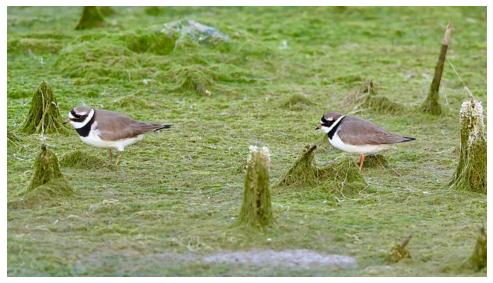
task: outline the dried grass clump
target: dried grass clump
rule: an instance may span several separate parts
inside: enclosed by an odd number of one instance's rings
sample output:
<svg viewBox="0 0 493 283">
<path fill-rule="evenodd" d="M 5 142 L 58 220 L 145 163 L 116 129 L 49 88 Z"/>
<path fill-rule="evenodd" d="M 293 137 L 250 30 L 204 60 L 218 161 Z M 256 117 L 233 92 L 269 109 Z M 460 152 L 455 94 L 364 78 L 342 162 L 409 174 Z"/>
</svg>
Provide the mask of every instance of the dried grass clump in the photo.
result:
<svg viewBox="0 0 493 283">
<path fill-rule="evenodd" d="M 269 186 L 270 153 L 267 147 L 260 148 L 255 146 L 250 146 L 250 152 L 247 161 L 247 170 L 245 178 L 244 189 L 243 202 L 239 218 L 239 222 L 247 225 L 261 228 L 269 225 L 273 223 L 273 218 L 271 204 L 271 199 Z"/>
<path fill-rule="evenodd" d="M 483 110 L 481 102 L 472 98 L 468 101 L 463 102 L 460 113 L 461 132 L 460 147 L 460 159 L 453 178 L 449 185 L 456 190 L 465 190 L 483 193 L 487 193 L 486 177 L 487 155 L 487 147 L 483 117 Z"/>
</svg>

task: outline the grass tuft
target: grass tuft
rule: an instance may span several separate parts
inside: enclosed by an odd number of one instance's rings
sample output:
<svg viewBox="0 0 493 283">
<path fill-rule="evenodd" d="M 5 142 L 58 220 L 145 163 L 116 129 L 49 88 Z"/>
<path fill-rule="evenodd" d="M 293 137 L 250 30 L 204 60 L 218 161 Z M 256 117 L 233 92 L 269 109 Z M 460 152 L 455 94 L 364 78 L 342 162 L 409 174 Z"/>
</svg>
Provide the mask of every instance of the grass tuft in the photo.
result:
<svg viewBox="0 0 493 283">
<path fill-rule="evenodd" d="M 175 90 L 188 91 L 196 93 L 203 96 L 210 96 L 211 92 L 210 90 L 213 85 L 212 73 L 206 67 L 195 65 L 191 66 L 183 67 L 181 66 L 177 67 L 172 70 L 172 77 L 178 86 Z"/>
<path fill-rule="evenodd" d="M 321 168 L 317 167 L 314 160 L 316 145 L 307 145 L 300 156 L 291 167 L 284 175 L 276 187 L 301 187 L 305 189 L 309 187 L 321 189 L 326 192 L 342 196 L 351 195 L 366 188 L 367 184 L 354 161 L 348 158 L 343 159 L 339 161 L 335 161 Z"/>
<path fill-rule="evenodd" d="M 65 134 L 68 133 L 68 128 L 63 123 L 56 100 L 51 87 L 44 80 L 38 87 L 32 98 L 30 110 L 23 124 L 21 131 L 30 134 L 36 133 L 40 134 L 55 133 L 61 133 Z"/>
<path fill-rule="evenodd" d="M 36 205 L 46 204 L 53 201 L 57 201 L 66 197 L 73 195 L 74 191 L 64 177 L 60 170 L 57 156 L 49 149 L 44 145 L 41 146 L 41 151 L 36 160 L 34 166 L 34 173 L 30 183 L 26 190 L 20 193 L 21 199 L 11 203 L 9 207 L 32 207 Z"/>
<path fill-rule="evenodd" d="M 310 106 L 314 106 L 314 103 L 306 97 L 302 95 L 298 94 L 296 94 L 290 96 L 284 100 L 281 104 L 281 108 L 286 109 L 297 111 L 306 110 L 310 108 Z"/>
</svg>

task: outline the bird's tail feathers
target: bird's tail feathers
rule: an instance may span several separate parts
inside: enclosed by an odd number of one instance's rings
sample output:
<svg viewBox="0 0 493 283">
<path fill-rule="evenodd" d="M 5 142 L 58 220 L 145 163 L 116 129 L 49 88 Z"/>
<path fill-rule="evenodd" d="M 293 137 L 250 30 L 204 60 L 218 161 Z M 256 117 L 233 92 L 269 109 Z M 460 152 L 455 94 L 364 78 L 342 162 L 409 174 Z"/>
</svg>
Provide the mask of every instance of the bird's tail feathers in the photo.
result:
<svg viewBox="0 0 493 283">
<path fill-rule="evenodd" d="M 159 131 L 163 129 L 166 129 L 171 128 L 172 125 L 170 124 L 160 124 L 162 125 L 157 125 L 159 126 L 152 131 L 156 132 Z"/>
<path fill-rule="evenodd" d="M 411 137 L 407 137 L 403 136 L 403 140 L 400 142 L 407 142 L 416 140 L 416 138 Z"/>
</svg>

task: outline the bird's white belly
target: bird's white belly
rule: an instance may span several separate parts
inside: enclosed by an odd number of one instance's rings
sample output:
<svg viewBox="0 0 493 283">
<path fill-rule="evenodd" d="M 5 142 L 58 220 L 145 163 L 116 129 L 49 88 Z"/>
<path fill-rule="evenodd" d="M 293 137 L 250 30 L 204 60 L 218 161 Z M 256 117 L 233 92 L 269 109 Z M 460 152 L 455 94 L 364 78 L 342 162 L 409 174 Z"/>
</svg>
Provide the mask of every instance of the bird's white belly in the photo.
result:
<svg viewBox="0 0 493 283">
<path fill-rule="evenodd" d="M 97 147 L 108 148 L 114 148 L 119 151 L 123 151 L 125 147 L 143 139 L 143 135 L 139 135 L 133 138 L 129 138 L 121 140 L 115 141 L 107 141 L 103 140 L 98 136 L 97 131 L 93 130 L 91 130 L 88 136 L 86 137 L 79 136 L 84 143 Z"/>
<path fill-rule="evenodd" d="M 331 140 L 330 138 L 329 140 L 330 144 L 336 148 L 341 150 L 344 151 L 352 153 L 365 153 L 363 154 L 370 153 L 375 153 L 389 148 L 391 146 L 386 144 L 378 145 L 355 145 L 345 144 L 340 138 L 336 132 Z"/>
</svg>

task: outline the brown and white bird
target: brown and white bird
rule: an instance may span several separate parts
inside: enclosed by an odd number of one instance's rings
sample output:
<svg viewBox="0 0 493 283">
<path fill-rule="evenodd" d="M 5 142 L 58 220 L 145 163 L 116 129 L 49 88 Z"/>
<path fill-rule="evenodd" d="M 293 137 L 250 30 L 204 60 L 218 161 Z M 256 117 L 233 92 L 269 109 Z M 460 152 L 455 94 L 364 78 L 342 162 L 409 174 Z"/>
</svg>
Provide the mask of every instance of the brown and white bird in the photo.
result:
<svg viewBox="0 0 493 283">
<path fill-rule="evenodd" d="M 350 115 L 344 115 L 334 112 L 328 112 L 323 115 L 319 124 L 316 129 L 321 129 L 327 134 L 330 144 L 336 148 L 346 152 L 360 154 L 359 164 L 360 172 L 362 168 L 366 154 L 375 153 L 389 148 L 394 144 L 415 140 L 415 138 L 389 133 L 372 123 Z"/>
<path fill-rule="evenodd" d="M 102 110 L 98 110 L 85 106 L 80 106 L 72 109 L 68 114 L 68 120 L 75 129 L 84 143 L 97 147 L 105 148 L 109 148 L 110 160 L 112 159 L 112 150 L 113 148 L 120 152 L 123 152 L 126 147 L 143 139 L 144 134 L 172 127 L 168 124 L 152 123 L 147 123 L 133 120 L 126 116 L 116 112 Z M 117 159 L 116 164 L 118 165 L 120 158 L 122 154 L 120 154 Z"/>
</svg>

